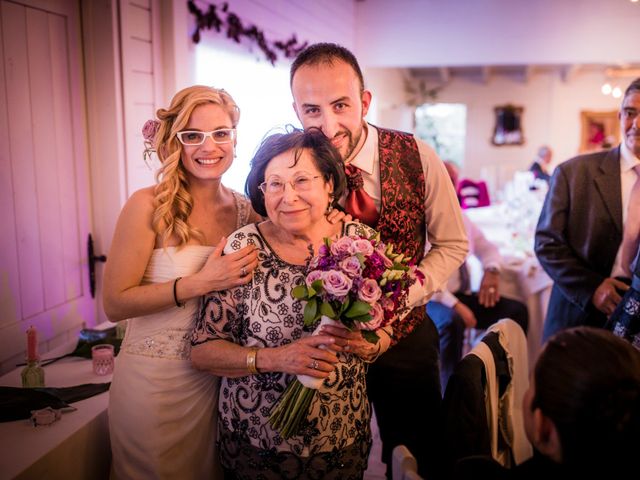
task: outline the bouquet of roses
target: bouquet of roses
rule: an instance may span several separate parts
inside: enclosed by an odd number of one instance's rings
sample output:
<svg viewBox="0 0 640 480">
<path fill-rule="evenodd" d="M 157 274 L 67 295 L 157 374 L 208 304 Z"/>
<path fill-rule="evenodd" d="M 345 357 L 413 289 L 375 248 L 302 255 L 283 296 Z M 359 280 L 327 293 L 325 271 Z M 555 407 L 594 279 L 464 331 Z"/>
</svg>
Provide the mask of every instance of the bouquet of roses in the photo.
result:
<svg viewBox="0 0 640 480">
<path fill-rule="evenodd" d="M 310 261 L 304 284 L 296 286 L 291 293 L 295 298 L 306 301 L 304 312 L 304 326 L 312 326 L 321 321 L 314 332 L 314 336 L 325 323 L 338 322 L 350 330 L 359 329 L 366 340 L 377 344 L 378 337 L 374 330 L 391 324 L 405 308 L 409 286 L 417 279 L 422 280 L 422 275 L 403 254 L 393 253 L 393 246 L 380 241 L 379 235 L 369 238 L 352 235 L 342 237 L 334 242 L 326 239 L 318 254 Z M 305 418 L 315 392 L 323 384 L 323 379 L 298 374 L 296 380 L 290 383 L 272 412 L 268 422 L 286 439 L 297 434 L 301 421 Z"/>
</svg>

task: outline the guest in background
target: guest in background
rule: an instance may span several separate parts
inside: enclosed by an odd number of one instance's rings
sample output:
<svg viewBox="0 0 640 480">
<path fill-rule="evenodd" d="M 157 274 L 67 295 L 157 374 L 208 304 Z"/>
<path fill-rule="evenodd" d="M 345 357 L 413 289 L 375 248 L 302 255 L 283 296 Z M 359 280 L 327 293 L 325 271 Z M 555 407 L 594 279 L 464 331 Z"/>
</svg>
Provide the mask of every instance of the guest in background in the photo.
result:
<svg viewBox="0 0 640 480">
<path fill-rule="evenodd" d="M 192 360 L 196 367 L 221 376 L 219 438 L 221 459 L 226 478 L 242 480 L 296 478 L 341 479 L 361 479 L 366 468 L 371 443 L 370 410 L 365 383 L 365 362 L 370 362 L 390 345 L 390 331 L 377 330 L 380 341 L 375 345 L 366 341 L 358 331 L 350 332 L 343 328 L 325 329 L 325 334 L 310 336 L 303 322 L 304 304 L 291 295 L 293 288 L 303 282 L 310 251 L 317 254 L 326 237 L 334 239 L 345 234 L 357 234 L 369 237 L 376 233 L 364 224 L 354 222 L 330 223 L 326 213 L 345 190 L 345 178 L 339 153 L 320 131 L 312 130 L 271 135 L 265 139 L 254 157 L 246 188 L 255 211 L 268 217 L 267 221 L 248 225 L 229 236 L 226 252 L 236 252 L 253 245 L 259 250 L 259 263 L 251 283 L 208 295 L 204 299 L 193 336 Z M 315 395 L 299 434 L 285 439 L 269 423 L 270 412 L 296 373 L 326 379 L 322 391 Z"/>
<path fill-rule="evenodd" d="M 416 284 L 409 291 L 409 303 L 413 310 L 405 317 L 394 324 L 394 346 L 371 365 L 367 373 L 367 388 L 374 407 L 383 445 L 382 459 L 387 465 L 387 475 L 391 475 L 391 452 L 396 445 L 403 444 L 414 454 L 423 476 L 437 476 L 442 460 L 441 390 L 438 363 L 438 334 L 434 324 L 427 316 L 424 305 L 458 267 L 467 253 L 467 243 L 457 198 L 441 161 L 430 147 L 409 134 L 376 127 L 364 121 L 372 98 L 371 92 L 365 89 L 363 76 L 357 60 L 349 50 L 336 44 L 322 43 L 309 46 L 299 54 L 292 64 L 290 78 L 295 111 L 304 128 L 318 127 L 338 149 L 348 172 L 349 195 L 339 200 L 354 217 L 377 228 L 383 241 L 392 242 L 399 251 L 415 261 L 425 278 L 422 285 Z M 432 247 L 427 249 L 427 237 Z"/>
<path fill-rule="evenodd" d="M 538 179 L 538 178 L 549 182 L 551 177 L 550 172 L 550 166 L 552 159 L 552 151 L 550 147 L 545 145 L 539 148 L 535 159 L 529 169 L 533 173 L 535 178 Z"/>
<path fill-rule="evenodd" d="M 528 311 L 526 306 L 518 301 L 502 297 L 500 291 L 500 267 L 502 259 L 497 246 L 488 240 L 477 226 L 463 213 L 463 219 L 469 243 L 469 252 L 480 260 L 484 271 L 478 292 L 470 291 L 468 266 L 466 262 L 450 277 L 445 288 L 432 296 L 426 307 L 428 314 L 438 329 L 440 337 L 440 366 L 441 382 L 444 389 L 455 366 L 462 356 L 465 329 L 472 328 L 485 329 L 502 318 L 510 318 L 519 324 L 526 334 L 528 327 Z M 457 166 L 452 162 L 446 160 L 445 165 L 454 187 L 458 184 L 459 173 Z"/>
<path fill-rule="evenodd" d="M 528 390 L 523 398 L 523 414 L 526 433 L 535 450 L 532 458 L 509 470 L 487 457 L 471 457 L 458 461 L 456 479 L 484 478 L 501 479 L 578 478 L 583 479 L 624 478 L 637 469 L 637 455 L 640 450 L 640 353 L 627 342 L 604 330 L 591 327 L 575 327 L 557 333 L 549 339 L 537 360 Z"/>
<path fill-rule="evenodd" d="M 203 86 L 193 86 L 177 92 L 168 108 L 160 108 L 148 138 L 153 144 L 162 165 L 158 174 L 159 184 L 135 192 L 125 205 L 118 220 L 104 275 L 104 309 L 111 321 L 129 319 L 125 337 L 116 362 L 109 402 L 109 427 L 113 458 L 112 473 L 114 478 L 171 478 L 190 479 L 215 478 L 218 464 L 215 448 L 218 378 L 193 370 L 190 360 L 190 334 L 199 297 L 210 291 L 226 289 L 249 282 L 257 262 L 256 248 L 250 245 L 232 254 L 221 256 L 227 235 L 258 217 L 245 197 L 223 186 L 220 179 L 233 163 L 239 110 L 232 98 L 225 91 Z"/>
<path fill-rule="evenodd" d="M 631 278 L 630 265 L 636 250 L 632 246 L 639 236 L 640 213 L 640 77 L 629 85 L 625 92 L 619 113 L 620 129 L 623 134 L 623 141 L 619 146 L 610 150 L 581 155 L 559 165 L 554 172 L 538 223 L 535 239 L 535 252 L 542 266 L 554 281 L 543 333 L 543 340 L 561 329 L 579 325 L 603 326 L 620 301 L 628 286 L 619 277 Z"/>
</svg>

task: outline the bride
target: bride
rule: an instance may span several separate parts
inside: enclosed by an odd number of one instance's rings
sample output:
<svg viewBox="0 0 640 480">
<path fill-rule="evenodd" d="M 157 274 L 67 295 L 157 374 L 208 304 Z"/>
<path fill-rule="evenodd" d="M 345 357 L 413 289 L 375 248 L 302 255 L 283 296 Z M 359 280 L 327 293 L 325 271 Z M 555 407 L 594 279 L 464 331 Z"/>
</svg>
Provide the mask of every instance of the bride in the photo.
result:
<svg viewBox="0 0 640 480">
<path fill-rule="evenodd" d="M 127 202 L 119 217 L 105 270 L 104 311 L 113 322 L 129 319 L 125 338 L 118 356 L 110 392 L 109 421 L 113 459 L 112 476 L 116 478 L 217 478 L 218 462 L 215 443 L 218 378 L 193 370 L 190 363 L 190 334 L 198 298 L 206 293 L 235 287 L 249 282 L 257 263 L 257 254 L 253 245 L 222 257 L 227 235 L 245 225 L 260 219 L 244 197 L 221 184 L 221 178 L 233 162 L 239 109 L 226 91 L 203 86 L 193 86 L 176 93 L 168 109 L 157 110 L 158 120 L 145 125 L 162 165 L 158 174 L 158 185 L 135 192 Z"/>
</svg>

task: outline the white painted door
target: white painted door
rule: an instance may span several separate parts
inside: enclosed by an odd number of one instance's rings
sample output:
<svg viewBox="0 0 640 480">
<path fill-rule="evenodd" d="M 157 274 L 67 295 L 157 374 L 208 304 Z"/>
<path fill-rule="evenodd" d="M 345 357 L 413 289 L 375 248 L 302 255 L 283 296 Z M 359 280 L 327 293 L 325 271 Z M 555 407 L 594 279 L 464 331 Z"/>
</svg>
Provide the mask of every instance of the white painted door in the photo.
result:
<svg viewBox="0 0 640 480">
<path fill-rule="evenodd" d="M 69 339 L 83 324 L 95 325 L 96 307 L 90 293 L 86 243 L 90 228 L 90 205 L 80 30 L 79 2 L 71 0 L 0 0 L 0 96 L 0 214 L 2 229 L 0 236 L 0 364 L 21 354 L 25 349 L 22 333 L 31 324 L 39 329 L 44 349 Z"/>
</svg>

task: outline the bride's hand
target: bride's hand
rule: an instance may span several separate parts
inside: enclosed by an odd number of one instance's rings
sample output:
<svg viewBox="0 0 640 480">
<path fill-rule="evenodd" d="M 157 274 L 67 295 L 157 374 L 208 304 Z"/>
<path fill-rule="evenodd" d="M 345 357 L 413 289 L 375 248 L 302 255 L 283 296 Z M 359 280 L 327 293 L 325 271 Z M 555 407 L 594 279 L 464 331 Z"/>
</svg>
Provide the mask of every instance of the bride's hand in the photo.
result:
<svg viewBox="0 0 640 480">
<path fill-rule="evenodd" d="M 205 292 L 218 291 L 234 287 L 248 283 L 253 278 L 253 272 L 258 264 L 258 251 L 256 247 L 252 245 L 247 246 L 238 251 L 226 255 L 222 255 L 223 250 L 227 239 L 223 237 L 207 260 L 204 266 L 194 275 L 198 281 L 204 284 Z"/>
</svg>

